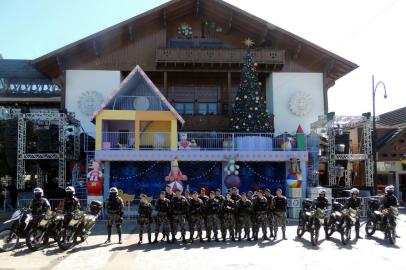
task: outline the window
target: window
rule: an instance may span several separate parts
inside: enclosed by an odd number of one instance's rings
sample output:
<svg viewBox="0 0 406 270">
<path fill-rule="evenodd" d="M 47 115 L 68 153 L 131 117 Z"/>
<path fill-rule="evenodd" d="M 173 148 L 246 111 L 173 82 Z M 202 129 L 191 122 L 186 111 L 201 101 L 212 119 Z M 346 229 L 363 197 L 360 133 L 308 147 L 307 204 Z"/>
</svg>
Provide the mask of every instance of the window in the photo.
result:
<svg viewBox="0 0 406 270">
<path fill-rule="evenodd" d="M 199 103 L 198 106 L 198 113 L 202 115 L 208 115 L 206 114 L 212 115 L 216 115 L 217 113 L 217 103 Z"/>
<path fill-rule="evenodd" d="M 192 103 L 175 103 L 175 107 L 176 111 L 180 114 L 189 115 L 193 115 L 194 111 L 194 104 Z"/>
</svg>

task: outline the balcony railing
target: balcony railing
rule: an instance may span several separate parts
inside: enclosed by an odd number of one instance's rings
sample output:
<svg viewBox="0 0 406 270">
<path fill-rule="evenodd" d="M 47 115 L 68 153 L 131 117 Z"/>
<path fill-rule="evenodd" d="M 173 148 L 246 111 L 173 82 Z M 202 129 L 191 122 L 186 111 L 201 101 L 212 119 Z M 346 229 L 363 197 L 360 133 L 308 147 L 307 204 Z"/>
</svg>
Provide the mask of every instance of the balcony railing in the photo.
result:
<svg viewBox="0 0 406 270">
<path fill-rule="evenodd" d="M 162 49 L 157 49 L 156 54 L 156 63 L 201 63 L 203 64 L 208 63 L 233 64 L 242 64 L 245 53 L 245 49 L 221 49 L 199 48 L 166 48 Z M 255 62 L 259 64 L 276 65 L 283 65 L 285 62 L 285 54 L 284 50 L 260 49 L 253 50 Z"/>
<path fill-rule="evenodd" d="M 115 98 L 113 105 L 113 110 L 149 110 L 160 111 L 165 110 L 166 107 L 160 98 L 156 96 L 119 96 Z"/>
<path fill-rule="evenodd" d="M 278 136 L 272 133 L 241 133 L 219 132 L 179 132 L 178 136 L 177 149 L 183 151 L 193 150 L 202 151 L 212 150 L 217 151 L 221 150 L 228 151 L 304 151 L 308 148 L 305 135 L 300 143 L 294 137 L 283 134 Z M 103 132 L 102 140 L 102 150 L 134 149 L 145 150 L 170 150 L 171 140 L 170 133 L 164 132 L 141 132 L 139 140 L 139 147 L 136 146 L 135 134 L 131 132 Z"/>
</svg>

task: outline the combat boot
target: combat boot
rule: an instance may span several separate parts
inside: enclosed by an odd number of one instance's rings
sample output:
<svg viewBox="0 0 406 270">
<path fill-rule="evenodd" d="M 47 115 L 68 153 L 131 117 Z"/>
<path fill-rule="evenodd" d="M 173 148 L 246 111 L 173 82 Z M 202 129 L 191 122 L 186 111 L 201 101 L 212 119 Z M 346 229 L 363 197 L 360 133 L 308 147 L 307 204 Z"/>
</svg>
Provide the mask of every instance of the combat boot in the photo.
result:
<svg viewBox="0 0 406 270">
<path fill-rule="evenodd" d="M 238 235 L 238 241 L 241 241 L 241 232 L 237 233 Z"/>
<path fill-rule="evenodd" d="M 253 235 L 253 239 L 254 241 L 258 241 L 258 232 L 254 232 Z"/>
<path fill-rule="evenodd" d="M 182 241 L 183 243 L 187 243 L 186 237 L 184 233 L 182 235 Z"/>
<path fill-rule="evenodd" d="M 143 236 L 142 234 L 139 234 L 139 240 L 138 244 L 142 244 Z"/>
<path fill-rule="evenodd" d="M 211 232 L 207 232 L 206 234 L 207 234 L 206 238 L 207 236 L 207 242 L 211 242 Z"/>
<path fill-rule="evenodd" d="M 276 240 L 277 236 L 277 231 L 275 230 L 274 232 L 273 239 Z"/>
<path fill-rule="evenodd" d="M 204 241 L 202 234 L 199 234 L 199 239 L 202 244 Z"/>
<path fill-rule="evenodd" d="M 218 242 L 220 241 L 217 234 L 215 234 L 215 241 Z"/>
<path fill-rule="evenodd" d="M 152 243 L 151 238 L 151 233 L 148 233 L 148 243 L 151 244 Z"/>
<path fill-rule="evenodd" d="M 356 239 L 364 239 L 360 236 L 359 232 L 359 228 L 357 228 L 355 229 L 356 233 Z"/>
<path fill-rule="evenodd" d="M 282 231 L 283 235 L 283 239 L 286 240 L 287 240 L 287 238 L 285 234 L 285 231 Z"/>
<path fill-rule="evenodd" d="M 155 235 L 153 243 L 157 243 L 158 241 L 158 237 L 159 233 L 155 233 Z"/>
<path fill-rule="evenodd" d="M 264 233 L 263 240 L 269 240 L 268 235 L 267 237 L 267 232 L 265 231 Z"/>
</svg>

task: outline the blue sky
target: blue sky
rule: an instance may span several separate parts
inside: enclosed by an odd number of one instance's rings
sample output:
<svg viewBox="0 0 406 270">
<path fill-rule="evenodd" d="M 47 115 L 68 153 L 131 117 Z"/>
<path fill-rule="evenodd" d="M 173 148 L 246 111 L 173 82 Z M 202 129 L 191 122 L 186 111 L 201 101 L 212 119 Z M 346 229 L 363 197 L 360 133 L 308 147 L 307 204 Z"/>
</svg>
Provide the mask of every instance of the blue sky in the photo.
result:
<svg viewBox="0 0 406 270">
<path fill-rule="evenodd" d="M 406 106 L 406 95 L 404 89 L 404 72 L 406 37 L 402 31 L 406 23 L 406 1 L 396 0 L 282 0 L 225 0 L 232 4 L 339 55 L 360 65 L 358 69 L 338 80 L 328 93 L 330 110 L 340 115 L 358 115 L 371 109 L 371 74 L 375 75 L 376 80 L 383 80 L 387 86 L 388 98 L 383 100 L 383 89 L 378 89 L 376 101 L 377 113 L 382 113 Z M 0 52 L 6 59 L 33 59 L 113 25 L 166 2 L 162 0 L 18 0 L 0 0 Z"/>
</svg>

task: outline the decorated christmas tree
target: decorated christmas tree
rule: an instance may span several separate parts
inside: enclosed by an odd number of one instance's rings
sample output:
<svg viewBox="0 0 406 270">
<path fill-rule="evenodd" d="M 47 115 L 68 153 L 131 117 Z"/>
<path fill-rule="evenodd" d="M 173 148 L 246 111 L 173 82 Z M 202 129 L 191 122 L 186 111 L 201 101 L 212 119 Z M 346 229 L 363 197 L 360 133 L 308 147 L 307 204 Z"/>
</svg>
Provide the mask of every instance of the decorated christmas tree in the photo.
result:
<svg viewBox="0 0 406 270">
<path fill-rule="evenodd" d="M 268 132 L 272 132 L 272 124 L 266 108 L 266 100 L 262 93 L 261 94 L 260 84 L 258 80 L 258 75 L 256 70 L 257 64 L 254 63 L 253 54 L 250 48 L 253 44 L 253 40 L 247 39 L 245 42 L 247 49 L 244 57 L 244 61 L 239 88 L 236 95 L 233 116 L 230 120 L 233 131 L 238 132 L 259 132 L 263 133 Z"/>
</svg>

